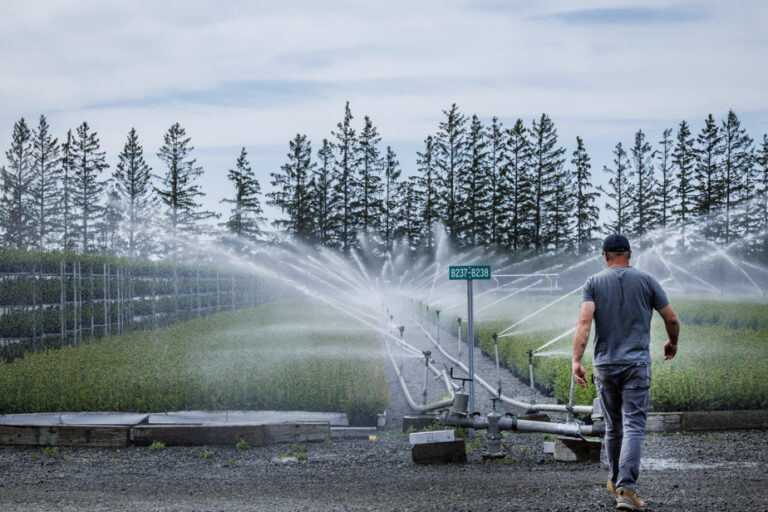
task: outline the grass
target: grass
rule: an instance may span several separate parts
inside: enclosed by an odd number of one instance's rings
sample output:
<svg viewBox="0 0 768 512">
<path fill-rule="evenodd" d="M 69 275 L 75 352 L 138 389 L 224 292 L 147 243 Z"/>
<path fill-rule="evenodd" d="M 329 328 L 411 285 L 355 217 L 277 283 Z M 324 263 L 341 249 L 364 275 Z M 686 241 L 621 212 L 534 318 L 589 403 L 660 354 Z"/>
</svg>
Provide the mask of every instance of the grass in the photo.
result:
<svg viewBox="0 0 768 512">
<path fill-rule="evenodd" d="M 375 420 L 375 415 L 384 409 L 389 400 L 378 336 L 330 308 L 306 301 L 273 303 L 250 309 L 227 312 L 151 331 L 137 331 L 122 336 L 87 342 L 77 348 L 69 347 L 28 355 L 11 363 L 0 363 L 0 411 L 11 413 L 51 411 L 118 411 L 157 412 L 179 410 L 305 410 L 346 412 L 352 423 Z"/>
</svg>

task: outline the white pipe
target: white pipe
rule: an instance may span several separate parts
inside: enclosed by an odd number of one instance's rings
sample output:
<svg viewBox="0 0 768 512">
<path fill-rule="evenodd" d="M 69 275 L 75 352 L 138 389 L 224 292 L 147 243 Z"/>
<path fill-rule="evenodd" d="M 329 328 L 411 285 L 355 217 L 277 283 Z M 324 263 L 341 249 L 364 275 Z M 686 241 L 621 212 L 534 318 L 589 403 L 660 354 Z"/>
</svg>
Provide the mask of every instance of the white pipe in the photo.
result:
<svg viewBox="0 0 768 512">
<path fill-rule="evenodd" d="M 527 410 L 543 411 L 548 412 L 568 412 L 568 406 L 565 404 L 533 404 L 514 399 L 503 394 L 498 395 L 498 391 L 476 374 L 474 377 L 476 381 L 494 396 L 498 396 L 501 401 L 510 405 Z M 468 373 L 468 369 L 463 363 L 449 355 L 422 327 L 422 331 L 442 353 L 445 357 L 458 366 L 464 371 Z M 591 414 L 593 408 L 590 406 L 577 405 L 573 407 L 573 413 L 586 414 Z"/>
</svg>

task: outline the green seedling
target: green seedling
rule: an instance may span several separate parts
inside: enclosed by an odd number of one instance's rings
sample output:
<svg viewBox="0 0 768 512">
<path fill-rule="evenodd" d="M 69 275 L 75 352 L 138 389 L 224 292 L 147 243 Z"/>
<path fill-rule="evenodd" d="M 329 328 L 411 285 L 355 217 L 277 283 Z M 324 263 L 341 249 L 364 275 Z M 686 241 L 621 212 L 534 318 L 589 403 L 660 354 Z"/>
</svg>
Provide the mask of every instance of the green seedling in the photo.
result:
<svg viewBox="0 0 768 512">
<path fill-rule="evenodd" d="M 164 450 L 165 446 L 164 442 L 158 441 L 153 441 L 150 445 L 149 447 L 150 451 L 160 451 Z"/>
</svg>

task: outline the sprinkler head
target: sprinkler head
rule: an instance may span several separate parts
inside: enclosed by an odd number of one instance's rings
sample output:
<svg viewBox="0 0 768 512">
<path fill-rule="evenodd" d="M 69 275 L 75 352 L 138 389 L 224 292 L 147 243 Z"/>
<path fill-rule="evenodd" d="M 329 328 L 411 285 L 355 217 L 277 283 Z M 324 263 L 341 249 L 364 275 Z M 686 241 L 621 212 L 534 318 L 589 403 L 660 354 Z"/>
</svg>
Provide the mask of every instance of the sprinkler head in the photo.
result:
<svg viewBox="0 0 768 512">
<path fill-rule="evenodd" d="M 431 355 L 431 351 L 422 351 L 422 354 L 426 357 L 424 358 L 429 359 Z"/>
<path fill-rule="evenodd" d="M 435 310 L 435 312 L 438 318 L 439 318 L 440 310 Z"/>
<path fill-rule="evenodd" d="M 492 337 L 494 341 L 495 344 L 497 341 L 498 335 L 495 331 L 492 335 Z"/>
<path fill-rule="evenodd" d="M 405 328 L 406 327 L 402 325 L 398 327 L 398 329 L 400 333 L 400 337 L 402 340 L 403 336 L 403 333 Z"/>
<path fill-rule="evenodd" d="M 461 325 L 462 321 L 461 317 L 458 317 L 457 320 L 459 325 Z"/>
<path fill-rule="evenodd" d="M 390 322 L 391 321 L 393 320 L 393 315 L 389 315 Z"/>
</svg>

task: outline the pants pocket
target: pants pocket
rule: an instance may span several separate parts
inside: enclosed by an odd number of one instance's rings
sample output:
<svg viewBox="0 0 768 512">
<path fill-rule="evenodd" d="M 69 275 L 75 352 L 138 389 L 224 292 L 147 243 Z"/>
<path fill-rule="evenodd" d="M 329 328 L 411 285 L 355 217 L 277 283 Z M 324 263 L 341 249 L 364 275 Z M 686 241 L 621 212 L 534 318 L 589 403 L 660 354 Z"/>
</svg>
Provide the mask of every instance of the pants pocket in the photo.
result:
<svg viewBox="0 0 768 512">
<path fill-rule="evenodd" d="M 638 365 L 632 367 L 625 383 L 624 388 L 627 389 L 639 389 L 637 390 L 649 389 L 651 384 L 651 365 Z"/>
</svg>

